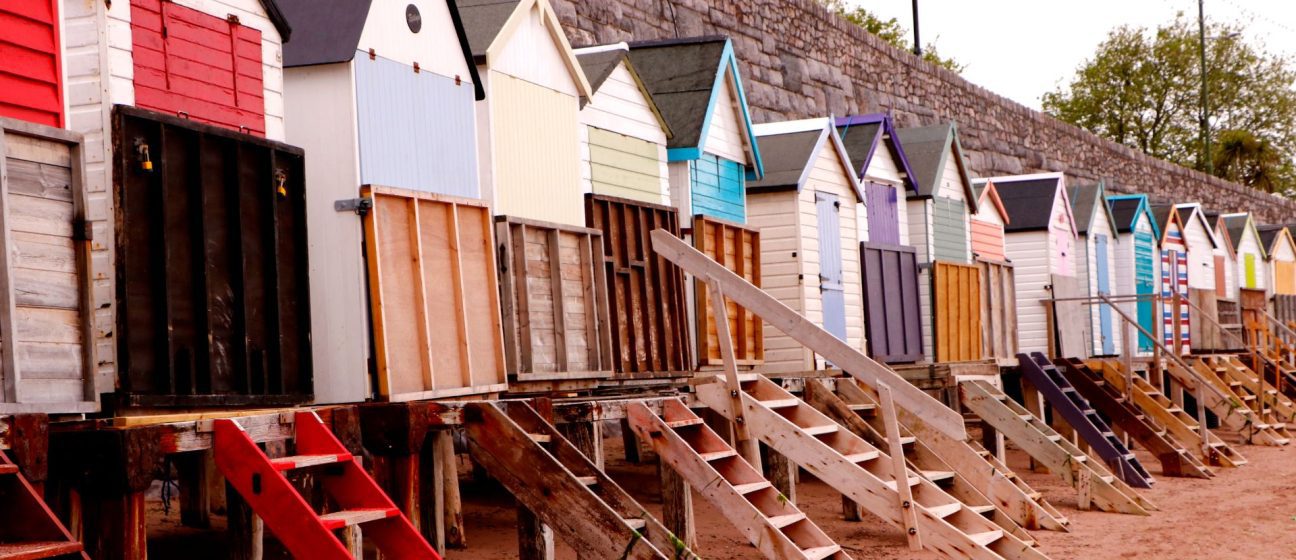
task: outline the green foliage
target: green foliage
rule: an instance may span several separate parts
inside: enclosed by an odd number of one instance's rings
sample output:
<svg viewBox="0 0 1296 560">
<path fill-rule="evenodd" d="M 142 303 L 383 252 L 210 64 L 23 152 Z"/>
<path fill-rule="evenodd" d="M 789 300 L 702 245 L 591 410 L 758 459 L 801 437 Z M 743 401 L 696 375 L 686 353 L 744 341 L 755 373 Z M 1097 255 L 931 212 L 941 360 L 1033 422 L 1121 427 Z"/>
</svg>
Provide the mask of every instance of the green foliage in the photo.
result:
<svg viewBox="0 0 1296 560">
<path fill-rule="evenodd" d="M 1091 59 L 1082 64 L 1069 84 L 1043 96 L 1043 109 L 1053 116 L 1154 156 L 1205 171 L 1201 142 L 1200 111 L 1200 41 L 1197 23 L 1180 15 L 1174 22 L 1154 30 L 1123 26 L 1112 30 Z M 1296 173 L 1292 161 L 1296 148 L 1296 71 L 1288 58 L 1272 55 L 1239 39 L 1241 29 L 1231 25 L 1211 24 L 1207 26 L 1207 81 L 1212 137 L 1211 161 L 1216 175 L 1270 192 L 1296 196 Z"/>
<path fill-rule="evenodd" d="M 884 20 L 861 7 L 849 7 L 846 0 L 818 0 L 826 7 L 844 19 L 860 27 L 899 49 L 907 51 L 911 49 L 910 31 L 894 18 Z M 961 72 L 965 67 L 953 59 L 941 57 L 934 44 L 928 43 L 923 48 L 922 59 L 955 72 Z"/>
</svg>

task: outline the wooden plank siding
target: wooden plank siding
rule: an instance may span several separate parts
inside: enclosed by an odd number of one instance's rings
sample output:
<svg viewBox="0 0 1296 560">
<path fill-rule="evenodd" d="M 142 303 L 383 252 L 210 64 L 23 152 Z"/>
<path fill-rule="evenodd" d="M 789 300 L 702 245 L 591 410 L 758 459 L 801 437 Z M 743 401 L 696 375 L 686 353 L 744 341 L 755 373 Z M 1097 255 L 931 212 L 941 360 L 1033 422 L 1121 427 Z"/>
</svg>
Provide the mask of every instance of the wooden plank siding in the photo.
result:
<svg viewBox="0 0 1296 560">
<path fill-rule="evenodd" d="M 937 362 L 951 362 L 981 360 L 982 356 L 981 293 L 980 269 L 976 266 L 938 261 L 933 263 L 934 323 L 935 353 Z"/>
<path fill-rule="evenodd" d="M 586 146 L 590 187 L 593 193 L 619 197 L 657 204 L 667 202 L 663 161 L 666 157 L 662 145 L 590 126 L 585 129 L 589 139 Z"/>
<path fill-rule="evenodd" d="M 939 196 L 932 198 L 933 218 L 932 228 L 933 260 L 941 260 L 954 263 L 965 264 L 970 263 L 968 232 L 968 218 L 967 207 L 963 201 Z"/>
<path fill-rule="evenodd" d="M 911 247 L 886 245 L 869 242 L 861 244 L 861 252 L 866 338 L 869 356 L 883 363 L 904 363 L 920 361 L 923 357 L 921 307 L 919 303 L 918 268 L 915 249 Z"/>
<path fill-rule="evenodd" d="M 973 218 L 969 219 L 972 251 L 976 258 L 991 261 L 1007 261 L 1005 247 L 1004 228 L 1002 224 L 997 224 L 990 221 Z"/>
<path fill-rule="evenodd" d="M 586 226 L 603 231 L 602 261 L 605 268 L 607 297 L 611 313 L 614 377 L 624 379 L 675 377 L 692 368 L 687 333 L 683 275 L 679 268 L 652 251 L 649 235 L 654 229 L 663 229 L 678 237 L 680 233 L 677 211 L 672 207 L 589 193 L 586 197 Z"/>
<path fill-rule="evenodd" d="M 11 412 L 77 413 L 96 411 L 99 391 L 96 385 L 90 242 L 85 219 L 84 159 L 80 135 L 0 118 L 0 246 L 5 248 L 0 263 L 0 414 Z"/>
<path fill-rule="evenodd" d="M 63 63 L 61 51 L 59 0 L 11 0 L 0 4 L 0 28 L 6 31 L 0 35 L 0 117 L 8 117 L 48 126 L 61 127 L 65 124 L 63 101 Z"/>
<path fill-rule="evenodd" d="M 361 188 L 362 196 L 373 199 L 373 207 L 364 217 L 372 319 L 379 397 L 391 401 L 420 400 L 502 392 L 506 387 L 504 347 L 502 337 L 499 292 L 496 284 L 497 264 L 490 207 L 480 201 L 388 187 L 366 185 Z"/>
<path fill-rule="evenodd" d="M 699 215 L 694 217 L 693 230 L 694 247 L 757 287 L 761 287 L 760 234 L 757 229 Z M 731 335 L 734 340 L 734 355 L 738 365 L 759 365 L 764 363 L 764 340 L 763 321 L 731 301 L 727 301 L 727 318 Z M 695 279 L 696 309 L 697 357 L 698 365 L 724 365 L 720 350 L 714 314 L 705 282 L 701 279 Z"/>
<path fill-rule="evenodd" d="M 114 153 L 117 330 L 120 394 L 123 403 L 147 406 L 188 406 L 242 404 L 286 404 L 311 400 L 313 387 L 303 152 L 297 148 L 174 117 L 121 106 L 115 108 Z"/>
<path fill-rule="evenodd" d="M 490 125 L 489 137 L 492 169 L 488 172 L 493 184 L 494 212 L 499 214 L 577 226 L 582 225 L 580 157 L 580 125 L 576 97 L 492 70 L 488 77 Z"/>
<path fill-rule="evenodd" d="M 704 153 L 700 158 L 690 161 L 690 179 L 693 213 L 707 215 L 739 223 L 746 223 L 745 192 L 745 169 L 741 163 Z"/>
<path fill-rule="evenodd" d="M 1012 264 L 1000 261 L 978 259 L 977 264 L 981 271 L 982 294 L 981 298 L 982 356 L 999 360 L 1007 360 L 1014 359 L 1018 351 L 1018 343 L 1017 305 L 1015 283 L 1015 269 Z"/>
<path fill-rule="evenodd" d="M 516 380 L 603 377 L 609 376 L 612 370 L 611 332 L 604 266 L 594 257 L 602 252 L 602 231 L 501 216 L 496 220 L 496 237 L 503 323 L 506 369 Z"/>
</svg>

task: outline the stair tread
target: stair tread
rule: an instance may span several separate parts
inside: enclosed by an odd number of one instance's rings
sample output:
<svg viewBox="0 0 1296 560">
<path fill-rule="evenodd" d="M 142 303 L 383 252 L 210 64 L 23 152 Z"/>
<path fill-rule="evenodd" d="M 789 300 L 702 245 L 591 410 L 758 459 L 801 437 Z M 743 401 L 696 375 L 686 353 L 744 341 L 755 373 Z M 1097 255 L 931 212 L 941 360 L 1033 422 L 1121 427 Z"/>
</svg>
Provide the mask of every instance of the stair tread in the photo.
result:
<svg viewBox="0 0 1296 560">
<path fill-rule="evenodd" d="M 861 463 L 875 459 L 880 456 L 880 453 L 876 451 L 871 451 L 865 452 L 844 455 L 845 459 L 853 463 Z"/>
<path fill-rule="evenodd" d="M 952 471 L 930 471 L 924 470 L 922 473 L 924 477 L 931 481 L 935 482 L 954 478 L 956 473 Z"/>
<path fill-rule="evenodd" d="M 806 513 L 798 511 L 790 514 L 771 516 L 767 518 L 770 524 L 776 528 L 780 529 L 807 518 Z"/>
<path fill-rule="evenodd" d="M 709 462 L 730 457 L 736 456 L 737 452 L 732 449 L 725 449 L 720 451 L 708 452 L 699 452 L 698 455 L 705 461 Z"/>
<path fill-rule="evenodd" d="M 365 523 L 397 516 L 401 514 L 397 508 L 363 508 L 339 511 L 318 516 L 325 526 L 331 530 Z"/>
<path fill-rule="evenodd" d="M 985 532 L 968 534 L 969 539 L 981 546 L 986 546 L 1003 537 L 1003 530 L 994 530 Z"/>
<path fill-rule="evenodd" d="M 1054 442 L 1058 442 L 1062 440 L 1063 439 L 1061 435 L 1057 434 L 1051 434 L 1046 436 L 1050 441 Z"/>
<path fill-rule="evenodd" d="M 983 514 L 987 513 L 992 512 L 996 509 L 994 505 L 973 505 L 967 506 L 970 510 L 978 514 Z"/>
<path fill-rule="evenodd" d="M 585 486 L 592 486 L 598 484 L 598 478 L 594 476 L 577 476 L 578 481 Z"/>
<path fill-rule="evenodd" d="M 771 409 L 789 408 L 798 406 L 802 401 L 795 398 L 786 398 L 784 399 L 774 399 L 761 401 L 757 401 Z"/>
<path fill-rule="evenodd" d="M 868 411 L 876 409 L 877 405 L 870 403 L 852 403 L 848 405 L 849 409 L 853 411 Z"/>
<path fill-rule="evenodd" d="M 646 526 L 646 521 L 642 519 L 636 518 L 626 518 L 622 521 L 635 530 L 643 530 Z"/>
<path fill-rule="evenodd" d="M 842 551 L 841 545 L 833 544 L 825 546 L 808 548 L 802 550 L 803 555 L 810 560 L 821 560 Z"/>
<path fill-rule="evenodd" d="M 349 453 L 342 453 L 340 454 L 314 454 L 290 456 L 271 459 L 269 460 L 276 470 L 283 471 L 322 465 L 342 463 L 353 458 Z"/>
<path fill-rule="evenodd" d="M 946 504 L 927 507 L 927 511 L 937 518 L 943 519 L 960 511 L 963 507 L 961 503 L 956 502 Z"/>
<path fill-rule="evenodd" d="M 0 464 L 0 475 L 16 474 L 18 472 L 18 468 L 16 465 L 6 464 Z"/>
<path fill-rule="evenodd" d="M 739 494 L 744 495 L 752 493 L 763 489 L 772 487 L 772 484 L 768 480 L 763 480 L 758 482 L 734 485 L 733 488 Z"/>
<path fill-rule="evenodd" d="M 824 435 L 837 432 L 839 427 L 835 424 L 825 424 L 825 425 L 805 427 L 801 429 L 806 433 L 813 436 Z"/>
<path fill-rule="evenodd" d="M 83 550 L 81 543 L 73 541 L 31 541 L 27 542 L 0 543 L 0 558 L 18 558 L 29 559 L 50 558 L 79 552 Z"/>
<path fill-rule="evenodd" d="M 699 417 L 693 417 L 680 420 L 668 421 L 665 422 L 668 427 L 675 429 L 684 427 L 700 425 L 704 423 L 703 419 Z"/>
<path fill-rule="evenodd" d="M 910 487 L 916 486 L 920 484 L 922 479 L 919 477 L 913 476 L 908 477 L 908 482 Z M 896 489 L 896 480 L 887 480 L 882 483 L 892 490 Z"/>
<path fill-rule="evenodd" d="M 551 436 L 547 434 L 533 433 L 527 433 L 528 437 L 534 442 L 539 443 L 548 443 L 552 440 Z"/>
</svg>

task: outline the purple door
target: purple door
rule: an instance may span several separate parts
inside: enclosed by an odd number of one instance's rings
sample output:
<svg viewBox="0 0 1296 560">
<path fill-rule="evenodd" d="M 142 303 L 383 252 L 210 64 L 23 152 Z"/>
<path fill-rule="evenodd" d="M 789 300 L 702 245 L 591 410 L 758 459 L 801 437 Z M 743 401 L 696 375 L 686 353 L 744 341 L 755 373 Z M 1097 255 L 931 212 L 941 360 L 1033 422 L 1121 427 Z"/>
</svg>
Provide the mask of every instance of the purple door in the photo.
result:
<svg viewBox="0 0 1296 560">
<path fill-rule="evenodd" d="M 898 202 L 896 189 L 889 185 L 868 182 L 865 186 L 865 194 L 868 223 L 869 243 L 892 245 L 900 245 Z"/>
</svg>

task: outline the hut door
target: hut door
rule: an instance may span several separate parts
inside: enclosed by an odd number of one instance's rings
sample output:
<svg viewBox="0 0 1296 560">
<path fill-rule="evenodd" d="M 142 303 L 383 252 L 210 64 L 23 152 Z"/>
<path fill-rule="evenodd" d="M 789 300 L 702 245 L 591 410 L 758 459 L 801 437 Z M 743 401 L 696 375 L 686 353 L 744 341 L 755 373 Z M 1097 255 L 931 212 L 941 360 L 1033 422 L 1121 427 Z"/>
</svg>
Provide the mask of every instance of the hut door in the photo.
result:
<svg viewBox="0 0 1296 560">
<path fill-rule="evenodd" d="M 874 359 L 886 363 L 916 362 L 923 357 L 918 274 L 916 251 L 913 247 L 883 245 L 870 242 L 861 244 L 865 306 L 866 332 L 869 353 Z"/>
<path fill-rule="evenodd" d="M 867 183 L 866 188 L 866 205 L 868 220 L 869 243 L 898 246 L 900 243 L 898 213 L 898 203 L 896 189 L 890 185 L 874 183 Z"/>
<path fill-rule="evenodd" d="M 1249 289 L 1255 289 L 1257 280 L 1256 267 L 1256 255 L 1251 253 L 1244 254 L 1244 267 L 1245 281 L 1244 288 Z"/>
<path fill-rule="evenodd" d="M 1252 345 L 1256 342 L 1251 339 L 1252 328 L 1267 328 L 1268 326 L 1265 316 L 1267 305 L 1267 293 L 1263 290 L 1242 288 L 1239 292 L 1239 306 L 1241 310 L 1241 323 L 1243 327 L 1243 332 L 1247 339 L 1247 343 Z"/>
<path fill-rule="evenodd" d="M 816 192 L 820 262 L 820 286 L 823 309 L 823 328 L 842 340 L 846 340 L 844 285 L 842 273 L 842 257 L 841 234 L 838 215 L 840 203 L 834 194 Z"/>
<path fill-rule="evenodd" d="M 1190 351 L 1189 306 L 1183 302 L 1188 297 L 1188 277 L 1186 252 L 1172 249 L 1162 250 L 1162 293 L 1164 305 L 1163 316 L 1163 344 L 1172 349 L 1176 341 L 1176 335 L 1182 346 L 1179 352 L 1185 354 Z M 1172 298 L 1172 294 L 1183 296 L 1176 301 Z"/>
<path fill-rule="evenodd" d="M 1227 272 L 1225 257 L 1217 255 L 1214 259 L 1215 280 L 1216 292 L 1217 297 L 1221 299 L 1228 299 L 1227 278 Z"/>
<path fill-rule="evenodd" d="M 1152 234 L 1147 232 L 1137 232 L 1134 237 L 1135 265 L 1135 292 L 1141 296 L 1150 296 L 1156 293 L 1153 261 L 1154 241 Z M 1149 297 L 1140 299 L 1137 303 L 1137 315 L 1139 323 L 1148 333 L 1155 333 L 1155 302 Z M 1138 352 L 1151 352 L 1153 348 L 1152 339 L 1140 333 L 1138 345 Z"/>
<path fill-rule="evenodd" d="M 1110 277 L 1108 257 L 1108 239 L 1106 235 L 1095 234 L 1096 256 L 1097 292 L 1103 295 L 1110 295 Z M 1098 306 L 1099 315 L 1102 355 L 1111 355 L 1115 354 L 1113 335 L 1113 318 L 1110 306 L 1103 304 Z"/>
</svg>

